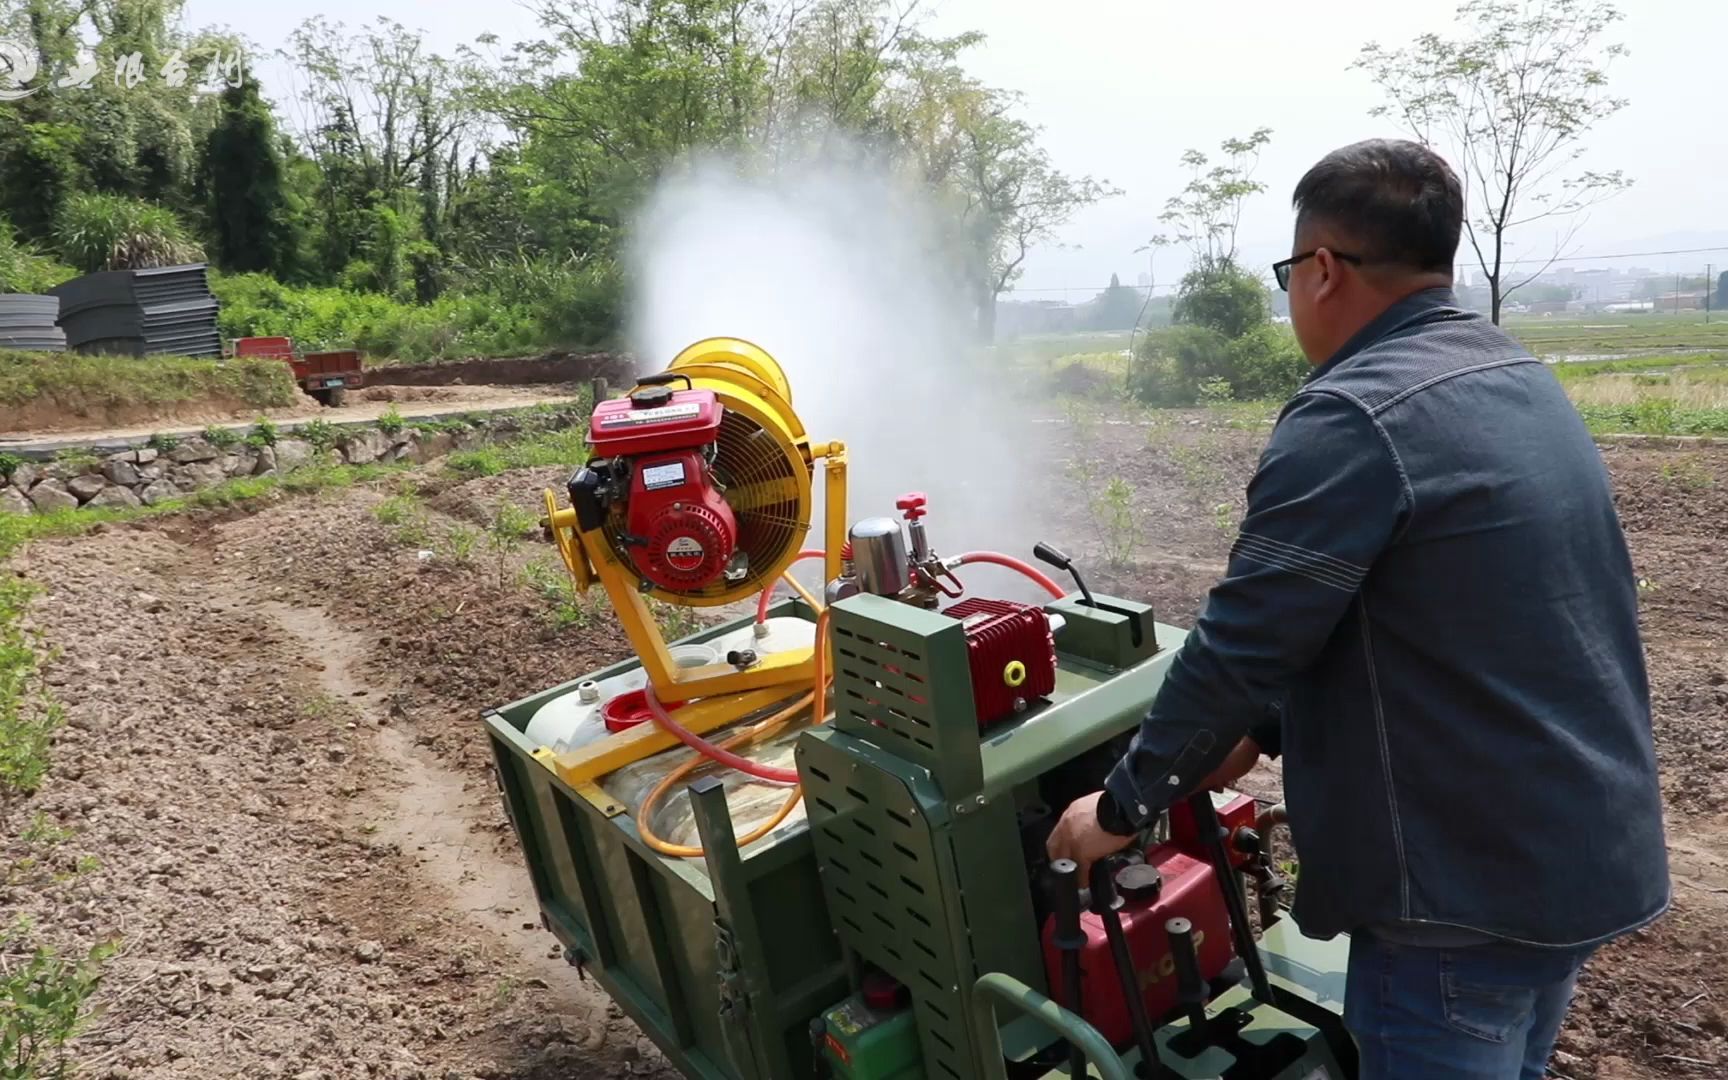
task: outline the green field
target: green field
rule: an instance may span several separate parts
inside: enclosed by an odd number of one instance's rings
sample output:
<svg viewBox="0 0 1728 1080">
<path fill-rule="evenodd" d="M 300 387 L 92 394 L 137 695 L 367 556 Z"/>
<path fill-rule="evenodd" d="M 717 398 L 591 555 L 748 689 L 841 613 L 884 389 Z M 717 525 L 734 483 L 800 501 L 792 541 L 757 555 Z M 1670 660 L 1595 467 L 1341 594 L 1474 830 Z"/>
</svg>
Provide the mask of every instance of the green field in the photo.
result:
<svg viewBox="0 0 1728 1080">
<path fill-rule="evenodd" d="M 1708 324 L 1702 311 L 1674 313 L 1592 314 L 1541 316 L 1508 316 L 1502 325 L 1536 355 L 1549 356 L 1572 354 L 1594 355 L 1613 354 L 1634 354 L 1671 349 L 1728 349 L 1728 313 L 1712 312 Z"/>
</svg>

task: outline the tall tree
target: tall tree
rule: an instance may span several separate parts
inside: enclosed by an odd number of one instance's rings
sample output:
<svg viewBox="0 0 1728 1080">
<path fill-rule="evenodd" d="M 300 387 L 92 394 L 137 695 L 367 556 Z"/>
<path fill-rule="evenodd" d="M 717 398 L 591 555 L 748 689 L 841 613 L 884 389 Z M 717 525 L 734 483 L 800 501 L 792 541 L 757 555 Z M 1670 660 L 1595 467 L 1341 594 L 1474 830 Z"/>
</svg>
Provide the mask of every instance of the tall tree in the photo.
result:
<svg viewBox="0 0 1728 1080">
<path fill-rule="evenodd" d="M 220 267 L 237 271 L 267 271 L 284 278 L 293 274 L 299 246 L 293 232 L 285 180 L 285 171 L 273 116 L 255 80 L 223 91 L 216 123 L 205 138 L 200 157 L 199 188 L 206 201 L 210 225 L 211 252 Z"/>
<path fill-rule="evenodd" d="M 926 183 L 941 194 L 955 223 L 955 244 L 963 283 L 974 308 L 979 341 L 993 342 L 997 298 L 1019 278 L 1032 247 L 1047 240 L 1080 209 L 1120 193 L 1107 182 L 1088 176 L 1074 177 L 1057 169 L 1038 139 L 1039 129 L 1014 114 L 1020 103 L 1018 95 L 986 87 L 959 67 L 959 53 L 983 40 L 978 34 L 949 39 L 909 38 L 900 49 L 901 87 L 887 120 L 903 152 L 915 163 Z"/>
<path fill-rule="evenodd" d="M 1192 253 L 1191 269 L 1204 271 L 1221 265 L 1234 266 L 1237 252 L 1236 243 L 1243 205 L 1249 196 L 1265 192 L 1266 184 L 1253 178 L 1260 151 L 1271 141 L 1272 129 L 1261 127 L 1245 138 L 1226 138 L 1221 144 L 1222 160 L 1215 161 L 1199 149 L 1188 149 L 1180 161 L 1190 172 L 1190 180 L 1180 193 L 1169 198 L 1159 220 L 1169 231 L 1154 237 L 1149 246 L 1185 245 Z"/>
<path fill-rule="evenodd" d="M 455 65 L 427 50 L 422 35 L 386 18 L 357 33 L 315 16 L 293 32 L 287 56 L 297 67 L 304 86 L 299 98 L 301 139 L 321 174 L 319 249 L 327 274 L 348 274 L 350 280 L 381 283 L 388 292 L 402 287 L 403 247 L 417 244 L 425 234 L 424 214 L 446 215 L 452 203 L 443 187 L 451 175 L 462 176 L 452 163 L 461 152 L 461 137 L 474 118 Z M 441 236 L 441 221 L 431 223 L 430 232 Z M 357 260 L 371 262 L 371 266 L 349 266 Z"/>
<path fill-rule="evenodd" d="M 1449 152 L 1465 186 L 1468 240 L 1490 288 L 1492 318 L 1498 323 L 1505 298 L 1537 277 L 1561 255 L 1582 223 L 1581 212 L 1630 184 L 1621 171 L 1604 172 L 1580 167 L 1584 139 L 1595 125 L 1626 107 L 1627 99 L 1608 93 L 1608 70 L 1625 47 L 1601 42 L 1604 34 L 1623 16 L 1607 0 L 1469 0 L 1458 7 L 1455 25 L 1467 29 L 1457 38 L 1426 33 L 1404 48 L 1389 50 L 1373 43 L 1364 47 L 1355 66 L 1367 72 L 1389 100 L 1372 112 L 1399 121 L 1414 137 Z M 1543 221 L 1556 228 L 1551 254 L 1531 274 L 1510 277 L 1509 235 Z"/>
</svg>

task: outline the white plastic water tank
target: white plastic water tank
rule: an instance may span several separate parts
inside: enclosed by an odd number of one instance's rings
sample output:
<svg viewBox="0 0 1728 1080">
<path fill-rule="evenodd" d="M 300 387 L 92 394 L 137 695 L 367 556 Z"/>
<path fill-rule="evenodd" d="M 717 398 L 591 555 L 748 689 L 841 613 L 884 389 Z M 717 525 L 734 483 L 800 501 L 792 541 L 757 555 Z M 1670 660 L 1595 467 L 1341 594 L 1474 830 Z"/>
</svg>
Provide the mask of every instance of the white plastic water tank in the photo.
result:
<svg viewBox="0 0 1728 1080">
<path fill-rule="evenodd" d="M 524 732 L 530 743 L 562 752 L 582 747 L 608 734 L 600 711 L 603 704 L 615 696 L 647 686 L 646 672 L 638 668 L 593 684 L 583 683 L 577 690 L 547 702 L 536 711 Z M 768 619 L 759 638 L 755 626 L 745 626 L 710 642 L 680 645 L 670 650 L 674 663 L 681 667 L 697 667 L 722 662 L 729 651 L 751 649 L 762 655 L 813 645 L 815 624 L 800 618 L 788 616 Z"/>
<path fill-rule="evenodd" d="M 600 709 L 604 702 L 617 695 L 644 687 L 647 681 L 645 672 L 638 668 L 592 684 L 584 683 L 578 690 L 553 699 L 540 707 L 529 721 L 524 734 L 533 745 L 548 747 L 559 752 L 577 748 L 607 735 Z"/>
</svg>

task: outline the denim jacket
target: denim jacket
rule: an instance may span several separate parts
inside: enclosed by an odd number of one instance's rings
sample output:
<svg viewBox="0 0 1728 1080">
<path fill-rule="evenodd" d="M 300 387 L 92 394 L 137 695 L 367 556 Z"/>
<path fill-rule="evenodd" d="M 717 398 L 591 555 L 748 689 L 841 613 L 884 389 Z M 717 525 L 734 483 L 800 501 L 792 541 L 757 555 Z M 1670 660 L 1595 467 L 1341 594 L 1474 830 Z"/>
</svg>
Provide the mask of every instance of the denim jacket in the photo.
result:
<svg viewBox="0 0 1728 1080">
<path fill-rule="evenodd" d="M 1427 289 L 1396 303 L 1319 368 L 1283 410 L 1248 489 L 1248 509 L 1222 581 L 1215 586 L 1129 751 L 1105 785 L 1129 822 L 1142 824 L 1219 764 L 1230 748 L 1280 701 L 1287 804 L 1302 871 L 1293 915 L 1308 934 L 1323 937 L 1376 924 L 1463 929 L 1525 944 L 1558 947 L 1602 942 L 1652 920 L 1667 907 L 1669 884 L 1634 573 L 1599 451 L 1547 368 L 1486 319 L 1459 308 L 1449 289 Z"/>
</svg>

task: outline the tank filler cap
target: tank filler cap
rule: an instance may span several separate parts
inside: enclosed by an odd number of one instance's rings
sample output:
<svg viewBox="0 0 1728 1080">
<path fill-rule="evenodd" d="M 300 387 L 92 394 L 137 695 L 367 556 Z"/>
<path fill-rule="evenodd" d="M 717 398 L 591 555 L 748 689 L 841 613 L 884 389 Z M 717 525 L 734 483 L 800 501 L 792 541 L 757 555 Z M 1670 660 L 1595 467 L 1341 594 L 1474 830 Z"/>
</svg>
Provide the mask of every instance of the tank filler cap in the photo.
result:
<svg viewBox="0 0 1728 1080">
<path fill-rule="evenodd" d="M 906 990 L 905 986 L 887 974 L 877 971 L 871 971 L 865 975 L 862 981 L 862 995 L 867 1006 L 879 1012 L 893 1011 L 902 1005 Z"/>
<path fill-rule="evenodd" d="M 661 407 L 671 403 L 673 396 L 673 391 L 670 386 L 661 385 L 640 388 L 631 393 L 629 399 L 634 408 L 643 409 Z"/>
<path fill-rule="evenodd" d="M 583 704 L 593 704 L 599 701 L 600 695 L 599 683 L 590 679 L 579 684 L 577 688 L 579 702 Z"/>
<path fill-rule="evenodd" d="M 1160 895 L 1163 881 L 1161 873 L 1156 867 L 1145 863 L 1127 865 L 1116 873 L 1115 882 L 1118 891 L 1125 901 L 1134 902 L 1154 900 Z"/>
</svg>

